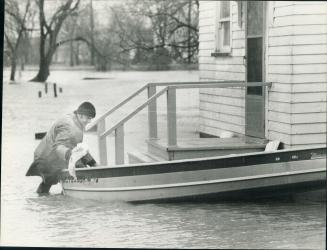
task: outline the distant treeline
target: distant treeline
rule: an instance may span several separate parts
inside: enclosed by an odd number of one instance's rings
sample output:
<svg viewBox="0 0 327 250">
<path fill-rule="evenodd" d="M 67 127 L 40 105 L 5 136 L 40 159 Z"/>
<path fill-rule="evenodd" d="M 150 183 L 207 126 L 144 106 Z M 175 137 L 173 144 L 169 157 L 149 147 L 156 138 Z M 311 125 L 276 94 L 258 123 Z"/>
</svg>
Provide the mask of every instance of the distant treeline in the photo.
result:
<svg viewBox="0 0 327 250">
<path fill-rule="evenodd" d="M 168 0 L 145 1 L 141 0 L 126 0 L 121 3 L 114 1 L 92 1 L 70 0 L 64 1 L 42 0 L 5 0 L 5 23 L 4 66 L 11 66 L 11 80 L 14 80 L 17 66 L 24 70 L 25 65 L 39 65 L 39 71 L 32 81 L 45 81 L 49 74 L 49 70 L 52 63 L 71 66 L 92 65 L 96 70 L 103 71 L 119 68 L 125 69 L 160 70 L 187 64 L 194 65 L 198 60 L 198 22 L 199 4 L 198 0 L 184 0 L 180 1 Z"/>
</svg>

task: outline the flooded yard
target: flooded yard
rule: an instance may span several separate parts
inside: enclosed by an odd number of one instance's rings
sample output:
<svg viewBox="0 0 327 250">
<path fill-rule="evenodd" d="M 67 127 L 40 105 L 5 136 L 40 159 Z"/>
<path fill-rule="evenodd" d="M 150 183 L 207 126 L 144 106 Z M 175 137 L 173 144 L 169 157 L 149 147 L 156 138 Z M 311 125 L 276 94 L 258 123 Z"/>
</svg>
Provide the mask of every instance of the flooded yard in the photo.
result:
<svg viewBox="0 0 327 250">
<path fill-rule="evenodd" d="M 213 203 L 152 204 L 135 205 L 124 203 L 103 203 L 91 201 L 82 201 L 60 195 L 61 189 L 59 184 L 53 187 L 49 196 L 39 196 L 34 192 L 41 179 L 37 177 L 25 177 L 25 173 L 33 158 L 33 152 L 39 141 L 34 139 L 35 132 L 46 132 L 53 122 L 62 115 L 74 111 L 82 101 L 91 101 L 97 109 L 97 116 L 102 114 L 147 83 L 171 81 L 198 81 L 198 71 L 110 72 L 103 73 L 84 71 L 53 71 L 48 79 L 49 83 L 56 83 L 62 91 L 57 98 L 53 97 L 53 85 L 49 84 L 47 95 L 43 84 L 24 81 L 33 77 L 35 72 L 27 71 L 22 74 L 22 81 L 18 84 L 9 84 L 5 81 L 3 85 L 1 185 L 1 245 L 12 246 L 62 247 L 181 248 L 254 248 L 325 249 L 326 223 L 326 204 L 317 202 L 274 201 L 256 202 Z M 198 89 L 177 92 L 178 137 L 188 137 L 197 136 L 199 121 L 199 100 Z M 125 129 L 125 138 L 126 150 L 144 150 L 146 146 L 144 142 L 148 134 L 147 108 L 145 109 L 127 123 Z M 122 118 L 146 100 L 146 91 L 106 121 L 108 127 Z M 158 101 L 158 118 L 159 136 L 166 136 L 166 97 L 162 96 Z M 98 161 L 98 150 L 95 136 L 91 133 L 84 137 L 94 156 Z M 108 139 L 109 147 L 109 162 L 113 163 L 113 136 Z M 4 71 L 4 80 L 8 79 L 9 71 Z M 42 91 L 42 98 L 38 97 L 38 91 Z"/>
</svg>

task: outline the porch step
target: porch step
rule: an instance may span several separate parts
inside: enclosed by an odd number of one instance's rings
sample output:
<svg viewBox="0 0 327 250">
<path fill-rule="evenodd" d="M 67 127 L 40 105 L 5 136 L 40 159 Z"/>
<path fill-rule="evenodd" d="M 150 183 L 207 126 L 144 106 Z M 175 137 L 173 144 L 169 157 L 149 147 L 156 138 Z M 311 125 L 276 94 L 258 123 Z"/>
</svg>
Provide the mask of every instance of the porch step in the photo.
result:
<svg viewBox="0 0 327 250">
<path fill-rule="evenodd" d="M 231 138 L 178 138 L 177 146 L 167 146 L 167 140 L 165 139 L 147 140 L 148 148 L 148 152 L 152 155 L 157 156 L 166 160 L 175 160 L 191 158 L 196 158 L 218 156 L 226 155 L 231 154 L 236 154 L 253 152 L 264 151 L 266 145 L 268 141 L 264 139 L 253 138 L 247 137 L 235 137 Z"/>
<path fill-rule="evenodd" d="M 135 150 L 135 151 L 126 153 L 128 154 L 128 160 L 130 164 L 137 163 L 144 163 L 159 162 L 166 161 L 165 159 L 149 153 L 140 152 Z"/>
</svg>

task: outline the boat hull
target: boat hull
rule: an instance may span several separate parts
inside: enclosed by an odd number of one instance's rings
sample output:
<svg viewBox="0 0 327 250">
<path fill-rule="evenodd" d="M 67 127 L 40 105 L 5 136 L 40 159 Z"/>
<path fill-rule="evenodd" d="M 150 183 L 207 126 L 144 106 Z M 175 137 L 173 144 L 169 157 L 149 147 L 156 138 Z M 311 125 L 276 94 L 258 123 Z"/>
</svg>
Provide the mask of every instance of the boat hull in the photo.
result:
<svg viewBox="0 0 327 250">
<path fill-rule="evenodd" d="M 277 153 L 255 153 L 213 158 L 202 158 L 191 160 L 146 164 L 135 164 L 131 165 L 79 170 L 78 179 L 74 180 L 67 176 L 62 179 L 64 194 L 81 199 L 90 199 L 104 201 L 146 202 L 151 201 L 175 201 L 211 199 L 242 199 L 248 197 L 264 197 L 326 188 L 326 148 L 312 150 L 297 151 L 291 150 L 281 151 Z"/>
</svg>

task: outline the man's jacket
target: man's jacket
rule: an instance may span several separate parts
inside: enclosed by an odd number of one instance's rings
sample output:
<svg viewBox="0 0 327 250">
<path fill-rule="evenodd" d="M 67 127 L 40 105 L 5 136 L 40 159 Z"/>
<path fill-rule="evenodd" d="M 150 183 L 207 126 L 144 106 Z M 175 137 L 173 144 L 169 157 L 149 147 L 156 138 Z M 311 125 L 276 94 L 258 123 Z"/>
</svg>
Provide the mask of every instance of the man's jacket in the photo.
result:
<svg viewBox="0 0 327 250">
<path fill-rule="evenodd" d="M 83 138 L 83 126 L 79 121 L 76 115 L 73 113 L 65 116 L 56 122 L 47 133 L 40 143 L 36 149 L 34 153 L 34 161 L 27 172 L 25 176 L 39 176 L 50 177 L 54 174 L 63 169 L 68 167 L 68 158 L 66 161 L 65 157 L 66 153 L 69 149 L 73 149 L 78 143 L 82 142 Z"/>
</svg>

